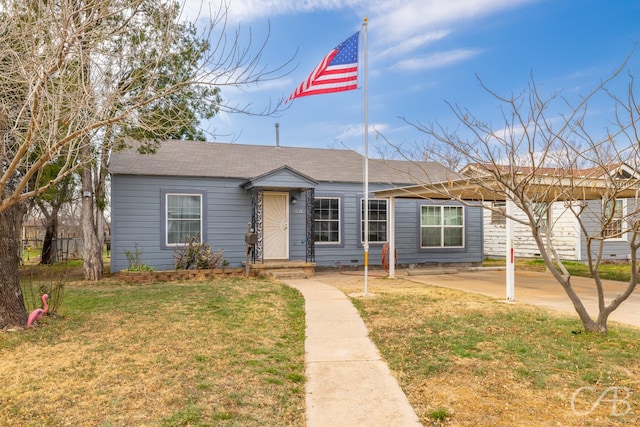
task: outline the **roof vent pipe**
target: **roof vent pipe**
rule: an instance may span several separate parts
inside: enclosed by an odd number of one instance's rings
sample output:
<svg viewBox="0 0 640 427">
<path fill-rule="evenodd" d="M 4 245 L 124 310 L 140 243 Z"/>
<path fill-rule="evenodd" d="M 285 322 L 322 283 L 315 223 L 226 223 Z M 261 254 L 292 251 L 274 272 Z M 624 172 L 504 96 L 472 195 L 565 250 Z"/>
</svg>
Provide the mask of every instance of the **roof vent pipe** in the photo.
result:
<svg viewBox="0 0 640 427">
<path fill-rule="evenodd" d="M 279 123 L 275 123 L 276 139 L 276 148 L 280 148 L 279 139 Z"/>
</svg>

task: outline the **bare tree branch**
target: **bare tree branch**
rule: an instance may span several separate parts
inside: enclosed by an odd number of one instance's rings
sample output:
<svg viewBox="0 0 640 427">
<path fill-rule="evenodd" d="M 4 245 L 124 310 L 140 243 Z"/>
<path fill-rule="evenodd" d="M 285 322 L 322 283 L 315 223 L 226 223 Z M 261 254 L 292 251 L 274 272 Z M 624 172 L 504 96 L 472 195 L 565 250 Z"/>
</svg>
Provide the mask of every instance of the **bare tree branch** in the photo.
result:
<svg viewBox="0 0 640 427">
<path fill-rule="evenodd" d="M 503 96 L 488 87 L 478 77 L 481 87 L 500 104 L 502 126 L 496 127 L 456 104 L 446 103 L 460 125 L 451 131 L 439 123 L 424 124 L 405 121 L 433 141 L 428 147 L 430 155 L 442 159 L 461 158 L 463 177 L 454 182 L 425 183 L 424 191 L 414 190 L 416 195 L 433 193 L 470 205 L 481 201 L 485 209 L 501 213 L 491 202 L 497 200 L 512 200 L 518 209 L 509 219 L 526 226 L 548 269 L 568 295 L 585 328 L 590 331 L 607 332 L 607 317 L 635 290 L 638 281 L 637 260 L 640 224 L 640 137 L 639 133 L 640 107 L 636 101 L 633 76 L 630 74 L 625 96 L 618 96 L 611 88 L 627 68 L 632 52 L 622 64 L 584 96 L 573 102 L 559 93 L 544 95 L 532 76 L 527 88 L 522 93 Z M 586 247 L 586 257 L 593 279 L 598 301 L 598 316 L 591 317 L 581 299 L 575 292 L 554 232 L 560 218 L 551 219 L 545 227 L 541 227 L 541 218 L 550 218 L 553 207 L 574 218 Z M 611 239 L 625 240 L 630 252 L 631 279 L 623 293 L 607 302 L 598 267 L 605 261 L 605 253 Z M 591 123 L 590 104 L 603 98 L 609 101 L 614 113 L 603 132 Z M 438 147 L 441 153 L 431 154 Z"/>
</svg>

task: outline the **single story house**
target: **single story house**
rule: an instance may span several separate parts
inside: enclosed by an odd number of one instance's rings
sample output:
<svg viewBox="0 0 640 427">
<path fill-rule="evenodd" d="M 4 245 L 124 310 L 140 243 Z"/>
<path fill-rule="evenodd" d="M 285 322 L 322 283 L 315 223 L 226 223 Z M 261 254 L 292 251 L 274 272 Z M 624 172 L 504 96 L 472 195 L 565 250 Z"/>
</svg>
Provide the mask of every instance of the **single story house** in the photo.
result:
<svg viewBox="0 0 640 427">
<path fill-rule="evenodd" d="M 358 266 L 364 265 L 364 200 L 363 196 L 364 156 L 350 150 L 305 148 L 191 141 L 164 141 L 155 154 L 141 154 L 133 148 L 113 153 L 110 162 L 112 213 L 111 268 L 114 273 L 129 268 L 125 251 L 138 252 L 141 262 L 158 270 L 173 270 L 175 252 L 190 236 L 206 242 L 215 250 L 222 249 L 230 267 L 240 267 L 245 260 L 247 251 L 245 236 L 250 228 L 255 234 L 255 262 L 262 263 L 278 260 L 314 262 L 317 267 Z M 395 215 L 394 229 L 398 264 L 477 265 L 483 261 L 482 227 L 483 223 L 482 209 L 450 201 L 432 201 L 418 198 L 397 200 L 391 213 L 388 199 L 373 197 L 374 192 L 381 189 L 446 180 L 457 175 L 439 163 L 368 159 L 368 235 L 370 267 L 381 265 L 382 248 L 389 238 L 390 216 Z"/>
</svg>

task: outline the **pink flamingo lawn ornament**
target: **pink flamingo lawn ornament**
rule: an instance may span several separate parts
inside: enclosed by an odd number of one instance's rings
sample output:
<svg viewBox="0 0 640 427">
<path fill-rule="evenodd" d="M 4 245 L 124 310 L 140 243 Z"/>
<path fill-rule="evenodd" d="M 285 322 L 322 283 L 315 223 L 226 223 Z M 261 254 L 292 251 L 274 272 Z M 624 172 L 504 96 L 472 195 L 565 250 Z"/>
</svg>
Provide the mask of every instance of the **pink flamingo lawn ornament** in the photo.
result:
<svg viewBox="0 0 640 427">
<path fill-rule="evenodd" d="M 42 294 L 43 309 L 36 309 L 31 312 L 28 318 L 27 328 L 31 327 L 32 324 L 37 320 L 44 316 L 44 314 L 48 311 L 48 307 L 47 300 L 50 296 L 48 294 L 44 294 L 43 296 Z"/>
</svg>

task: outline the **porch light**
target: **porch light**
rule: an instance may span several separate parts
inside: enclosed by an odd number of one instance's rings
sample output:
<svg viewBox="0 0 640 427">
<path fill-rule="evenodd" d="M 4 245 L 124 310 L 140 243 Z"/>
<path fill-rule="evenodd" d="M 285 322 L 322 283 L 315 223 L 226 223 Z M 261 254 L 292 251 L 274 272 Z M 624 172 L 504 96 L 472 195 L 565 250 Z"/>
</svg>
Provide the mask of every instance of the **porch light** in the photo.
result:
<svg viewBox="0 0 640 427">
<path fill-rule="evenodd" d="M 296 197 L 292 196 L 290 200 L 290 201 L 292 205 L 296 205 L 298 201 Z"/>
</svg>

